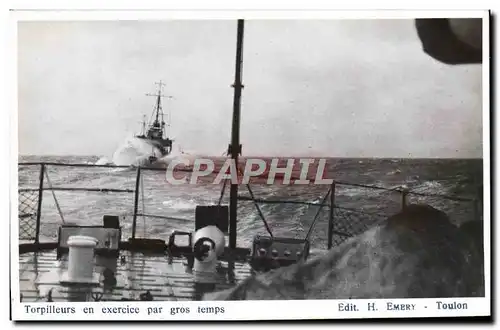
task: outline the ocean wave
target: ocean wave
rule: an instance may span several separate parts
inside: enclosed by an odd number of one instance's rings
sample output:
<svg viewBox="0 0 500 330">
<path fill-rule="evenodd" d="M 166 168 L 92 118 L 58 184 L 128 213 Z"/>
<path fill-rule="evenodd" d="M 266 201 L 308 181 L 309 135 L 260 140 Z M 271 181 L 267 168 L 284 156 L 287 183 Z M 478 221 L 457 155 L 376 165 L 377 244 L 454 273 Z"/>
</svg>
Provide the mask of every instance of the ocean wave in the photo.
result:
<svg viewBox="0 0 500 330">
<path fill-rule="evenodd" d="M 195 209 L 197 205 L 201 204 L 193 199 L 172 199 L 174 200 L 170 200 L 164 201 L 162 202 L 163 206 L 167 207 L 171 209 L 180 210 L 188 210 Z"/>
<path fill-rule="evenodd" d="M 213 185 L 185 185 L 172 187 L 165 184 L 165 172 L 143 171 L 146 214 L 153 213 L 185 218 L 193 217 L 196 205 L 212 204 L 220 198 L 220 187 Z M 55 193 L 66 220 L 81 220 L 80 224 L 102 223 L 102 214 L 133 213 L 134 194 L 70 192 L 56 191 Z M 452 190 L 459 182 L 452 175 L 469 178 L 474 174 L 466 168 L 454 168 L 442 170 L 447 176 L 441 180 L 422 180 L 417 178 L 391 177 L 384 175 L 396 165 L 387 168 L 384 164 L 377 165 L 373 160 L 369 165 L 373 170 L 371 175 L 361 177 L 357 159 L 356 167 L 342 172 L 342 182 L 367 183 L 387 188 L 396 188 L 403 184 L 407 185 L 410 191 L 426 193 L 453 195 Z M 55 187 L 80 187 L 134 189 L 135 172 L 129 168 L 121 169 L 108 169 L 92 167 L 81 168 L 48 166 L 51 183 Z M 370 212 L 390 213 L 393 209 L 387 210 L 387 205 L 398 207 L 401 202 L 400 194 L 386 191 L 337 184 L 335 205 Z M 318 209 L 314 207 L 292 205 L 286 208 L 282 206 L 259 204 L 274 233 L 286 236 L 305 235 Z M 328 190 L 327 186 L 291 186 L 253 185 L 252 189 L 256 198 L 279 200 L 312 201 L 320 202 Z M 238 242 L 251 243 L 253 236 L 259 233 L 265 234 L 266 230 L 252 201 L 245 202 L 241 201 L 238 205 Z M 470 218 L 473 212 L 463 206 L 438 198 L 421 198 L 409 195 L 408 202 L 427 202 L 439 209 L 447 210 L 452 218 L 458 222 L 463 218 Z M 33 187 L 37 189 L 40 167 L 26 166 L 27 170 L 19 173 L 19 188 Z M 52 200 L 51 193 L 47 192 L 43 200 L 43 218 L 47 221 L 59 221 L 58 211 Z M 428 168 L 417 164 L 412 167 L 411 173 L 422 178 L 436 176 Z M 194 227 L 173 221 L 162 221 L 157 223 L 167 232 L 175 227 L 194 229 Z M 469 185 L 460 190 L 461 195 L 476 194 L 475 186 Z M 311 242 L 316 248 L 325 245 L 326 234 Z M 325 221 L 319 221 L 313 236 L 321 232 Z M 157 226 L 156 220 L 147 217 L 146 226 Z M 86 161 L 104 162 L 103 157 L 87 158 Z M 223 201 L 228 203 L 229 189 L 228 186 Z M 35 159 L 41 161 L 59 161 L 54 158 Z M 242 186 L 241 194 L 247 194 L 246 189 Z M 321 214 L 329 214 L 325 207 Z M 131 227 L 127 222 L 122 226 Z M 142 194 L 138 203 L 142 204 Z M 51 227 L 50 232 L 58 232 Z M 90 223 L 87 217 L 93 217 Z M 63 162 L 70 163 L 69 158 Z M 340 219 L 336 214 L 336 222 Z"/>
<path fill-rule="evenodd" d="M 94 164 L 95 165 L 109 165 L 114 163 L 106 157 L 102 157 L 98 159 Z"/>
<path fill-rule="evenodd" d="M 395 169 L 395 170 L 389 172 L 385 175 L 398 175 L 402 173 L 403 172 L 399 169 Z"/>
<path fill-rule="evenodd" d="M 157 148 L 143 139 L 133 137 L 125 140 L 122 145 L 117 148 L 113 155 L 112 160 L 113 164 L 121 166 L 127 166 L 131 165 L 138 166 L 142 166 L 148 163 L 150 156 L 154 156 L 158 158 L 162 157 L 161 151 Z"/>
<path fill-rule="evenodd" d="M 390 218 L 382 225 L 376 226 L 348 240 L 317 257 L 311 258 L 307 261 L 249 277 L 231 289 L 207 294 L 203 300 L 275 300 L 310 299 L 414 298 L 474 297 L 484 295 L 483 273 L 470 271 L 481 267 L 481 251 L 469 243 L 457 227 L 451 224 L 444 213 L 432 208 L 419 206 Z M 320 254 L 320 250 L 313 248 L 314 252 Z"/>
<path fill-rule="evenodd" d="M 444 194 L 449 190 L 440 182 L 435 180 L 431 180 L 429 181 L 425 181 L 415 186 L 410 189 L 414 192 L 423 193 L 440 194 Z"/>
</svg>

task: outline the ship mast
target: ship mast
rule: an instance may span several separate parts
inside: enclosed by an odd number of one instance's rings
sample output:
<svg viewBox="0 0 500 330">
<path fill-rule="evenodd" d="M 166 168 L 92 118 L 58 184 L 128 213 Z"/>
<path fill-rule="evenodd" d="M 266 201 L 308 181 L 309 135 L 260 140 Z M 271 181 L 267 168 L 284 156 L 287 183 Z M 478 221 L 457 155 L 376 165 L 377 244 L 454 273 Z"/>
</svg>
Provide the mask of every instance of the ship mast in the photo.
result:
<svg viewBox="0 0 500 330">
<path fill-rule="evenodd" d="M 238 168 L 238 157 L 241 152 L 240 135 L 240 120 L 241 98 L 241 91 L 243 87 L 242 82 L 242 62 L 243 44 L 244 24 L 244 20 L 240 19 L 239 18 L 237 28 L 237 42 L 236 57 L 235 80 L 232 86 L 234 89 L 233 115 L 232 124 L 231 143 L 228 152 Z M 237 208 L 238 184 L 231 183 L 230 192 L 230 201 L 229 238 L 229 249 L 236 249 L 237 223 Z"/>
<path fill-rule="evenodd" d="M 143 115 L 143 121 L 141 122 L 142 126 L 141 135 L 144 136 L 146 135 L 146 115 Z"/>
<path fill-rule="evenodd" d="M 158 92 L 155 94 L 145 94 L 148 96 L 153 96 L 157 98 L 156 102 L 156 106 L 154 112 L 155 119 L 153 123 L 152 124 L 153 127 L 160 128 L 161 132 L 161 136 L 163 137 L 165 123 L 164 122 L 162 107 L 161 102 L 161 98 L 164 97 L 168 98 L 172 98 L 172 96 L 166 96 L 162 94 L 162 87 L 167 85 L 160 80 L 159 82 L 155 83 L 158 87 Z M 160 114 L 161 116 L 161 124 L 160 121 Z"/>
</svg>

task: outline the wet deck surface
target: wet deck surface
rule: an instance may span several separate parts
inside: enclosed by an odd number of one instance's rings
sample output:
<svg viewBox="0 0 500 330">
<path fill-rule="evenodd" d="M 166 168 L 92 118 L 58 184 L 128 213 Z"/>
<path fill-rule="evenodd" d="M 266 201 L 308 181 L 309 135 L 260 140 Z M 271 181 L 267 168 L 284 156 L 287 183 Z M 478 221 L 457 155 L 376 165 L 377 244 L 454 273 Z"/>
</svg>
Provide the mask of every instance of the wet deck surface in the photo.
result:
<svg viewBox="0 0 500 330">
<path fill-rule="evenodd" d="M 103 276 L 98 275 L 100 284 L 94 287 L 82 286 L 65 286 L 59 283 L 67 269 L 67 255 L 62 256 L 61 260 L 57 260 L 56 251 L 21 254 L 19 262 L 20 288 L 23 302 L 46 301 L 97 301 L 140 300 L 140 295 L 149 290 L 154 301 L 183 300 L 199 300 L 204 293 L 226 289 L 231 287 L 251 274 L 250 268 L 247 264 L 239 263 L 234 264 L 234 277 L 227 270 L 227 263 L 222 263 L 222 269 L 212 276 L 200 276 L 186 271 L 187 259 L 174 258 L 170 264 L 166 255 L 146 255 L 135 252 L 121 251 L 119 257 L 106 257 L 96 256 L 95 262 L 94 273 L 102 274 L 106 268 L 115 272 L 116 286 L 103 285 Z"/>
</svg>

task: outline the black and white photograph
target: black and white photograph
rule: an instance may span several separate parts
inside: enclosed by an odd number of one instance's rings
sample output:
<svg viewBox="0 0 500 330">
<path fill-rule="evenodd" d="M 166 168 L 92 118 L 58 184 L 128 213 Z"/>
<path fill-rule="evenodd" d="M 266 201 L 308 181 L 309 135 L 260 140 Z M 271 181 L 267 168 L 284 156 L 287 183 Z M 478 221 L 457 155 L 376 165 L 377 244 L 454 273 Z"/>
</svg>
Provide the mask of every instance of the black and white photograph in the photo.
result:
<svg viewBox="0 0 500 330">
<path fill-rule="evenodd" d="M 30 319 L 54 317 L 105 318 L 107 312 L 102 303 L 114 302 L 113 318 L 136 317 L 143 319 L 261 319 L 258 315 L 234 316 L 225 301 L 283 301 L 275 315 L 277 319 L 314 318 L 313 304 L 303 316 L 284 314 L 286 304 L 341 300 L 325 318 L 368 318 L 407 312 L 409 316 L 490 316 L 490 255 L 489 90 L 488 41 L 489 12 L 462 16 L 452 12 L 448 17 L 407 13 L 365 17 L 301 18 L 261 18 L 243 15 L 223 18 L 107 19 L 92 20 L 85 15 L 80 19 L 19 19 L 16 23 L 17 120 L 12 132 L 17 132 L 16 195 L 11 196 L 11 243 L 15 249 L 11 294 L 20 314 Z M 72 302 L 87 303 L 82 310 Z"/>
</svg>

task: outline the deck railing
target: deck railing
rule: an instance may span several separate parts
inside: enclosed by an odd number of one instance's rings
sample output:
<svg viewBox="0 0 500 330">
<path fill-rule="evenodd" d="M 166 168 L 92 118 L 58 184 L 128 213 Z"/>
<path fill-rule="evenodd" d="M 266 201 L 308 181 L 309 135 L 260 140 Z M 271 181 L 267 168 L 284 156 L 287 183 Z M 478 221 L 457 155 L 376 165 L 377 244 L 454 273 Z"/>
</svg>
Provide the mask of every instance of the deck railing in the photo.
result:
<svg viewBox="0 0 500 330">
<path fill-rule="evenodd" d="M 416 191 L 412 191 L 404 187 L 398 187 L 390 189 L 378 186 L 338 181 L 334 181 L 321 202 L 310 202 L 295 200 L 264 199 L 239 195 L 239 201 L 251 201 L 257 204 L 278 204 L 305 205 L 319 208 L 307 233 L 307 239 L 311 235 L 317 223 L 320 213 L 324 208 L 328 208 L 327 245 L 328 249 L 351 236 L 355 235 L 386 218 L 389 214 L 384 214 L 380 209 L 369 211 L 357 208 L 342 207 L 337 199 L 339 197 L 337 191 L 343 187 L 366 189 L 368 191 L 380 191 L 392 194 L 396 193 L 399 197 L 398 209 L 402 209 L 414 199 L 424 198 L 428 204 L 429 199 L 441 200 L 440 205 L 446 208 L 447 203 L 461 203 L 465 205 L 462 209 L 472 213 L 465 216 L 476 218 L 481 217 L 479 198 L 474 199 Z M 135 178 L 134 189 L 94 188 L 70 187 L 53 187 L 48 176 L 48 168 L 55 167 L 104 168 L 116 169 L 121 168 L 130 168 L 129 166 L 52 163 L 44 162 L 23 162 L 18 166 L 40 166 L 37 188 L 27 188 L 19 187 L 19 240 L 28 240 L 35 244 L 39 244 L 42 221 L 42 214 L 43 192 L 52 191 L 56 207 L 63 222 L 64 218 L 54 192 L 60 191 L 134 194 L 131 237 L 135 238 L 137 234 L 138 217 L 158 218 L 162 219 L 194 221 L 194 219 L 169 217 L 162 215 L 147 214 L 144 209 L 139 212 L 139 207 L 141 195 L 141 179 L 144 171 L 166 171 L 161 168 L 137 167 L 135 171 Z M 44 184 L 48 180 L 49 186 Z M 396 208 L 393 212 L 399 211 Z"/>
</svg>

